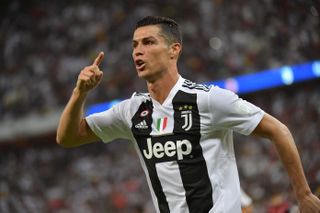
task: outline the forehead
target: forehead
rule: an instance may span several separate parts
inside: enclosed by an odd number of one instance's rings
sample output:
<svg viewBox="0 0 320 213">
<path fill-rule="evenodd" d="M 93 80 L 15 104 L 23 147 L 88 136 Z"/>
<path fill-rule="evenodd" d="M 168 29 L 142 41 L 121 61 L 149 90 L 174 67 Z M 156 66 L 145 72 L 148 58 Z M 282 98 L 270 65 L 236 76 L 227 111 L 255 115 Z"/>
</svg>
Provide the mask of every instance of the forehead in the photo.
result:
<svg viewBox="0 0 320 213">
<path fill-rule="evenodd" d="M 145 26 L 137 28 L 134 32 L 133 36 L 133 40 L 136 41 L 144 39 L 142 38 L 153 37 L 157 37 L 155 38 L 161 37 L 160 34 L 160 26 L 154 25 L 148 25 L 150 26 Z"/>
</svg>

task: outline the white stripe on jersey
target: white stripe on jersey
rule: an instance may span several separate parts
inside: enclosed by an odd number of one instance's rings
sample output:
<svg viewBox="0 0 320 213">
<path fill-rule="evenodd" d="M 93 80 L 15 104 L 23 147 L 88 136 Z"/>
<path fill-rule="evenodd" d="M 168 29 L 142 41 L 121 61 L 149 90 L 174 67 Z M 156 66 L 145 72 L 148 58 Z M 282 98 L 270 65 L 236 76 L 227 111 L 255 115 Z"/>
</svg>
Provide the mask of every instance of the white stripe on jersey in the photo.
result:
<svg viewBox="0 0 320 213">
<path fill-rule="evenodd" d="M 182 181 L 180 172 L 179 170 L 179 166 L 176 161 L 172 161 L 170 162 L 164 162 L 156 164 L 156 170 L 160 181 L 169 206 L 170 212 L 178 212 L 189 213 L 189 210 L 187 205 L 185 192 Z M 168 171 L 170 171 L 170 174 L 168 174 Z"/>
<path fill-rule="evenodd" d="M 139 157 L 142 168 L 145 173 L 145 174 L 149 188 L 151 195 L 156 211 L 156 213 L 160 213 L 160 211 L 158 207 L 158 201 L 152 186 L 149 173 L 145 163 L 141 154 L 139 151 L 137 151 L 138 157 Z M 133 139 L 132 138 L 134 146 L 136 150 L 140 150 L 135 140 Z"/>
</svg>

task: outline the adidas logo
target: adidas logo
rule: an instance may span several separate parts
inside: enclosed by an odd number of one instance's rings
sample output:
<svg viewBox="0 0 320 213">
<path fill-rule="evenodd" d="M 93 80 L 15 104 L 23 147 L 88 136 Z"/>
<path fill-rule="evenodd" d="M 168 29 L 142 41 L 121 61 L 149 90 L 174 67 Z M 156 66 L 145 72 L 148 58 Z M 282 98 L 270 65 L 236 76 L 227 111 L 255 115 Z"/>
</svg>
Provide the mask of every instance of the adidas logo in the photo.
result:
<svg viewBox="0 0 320 213">
<path fill-rule="evenodd" d="M 148 126 L 145 120 L 142 121 L 135 125 L 135 128 L 140 129 L 147 129 L 148 127 Z"/>
</svg>

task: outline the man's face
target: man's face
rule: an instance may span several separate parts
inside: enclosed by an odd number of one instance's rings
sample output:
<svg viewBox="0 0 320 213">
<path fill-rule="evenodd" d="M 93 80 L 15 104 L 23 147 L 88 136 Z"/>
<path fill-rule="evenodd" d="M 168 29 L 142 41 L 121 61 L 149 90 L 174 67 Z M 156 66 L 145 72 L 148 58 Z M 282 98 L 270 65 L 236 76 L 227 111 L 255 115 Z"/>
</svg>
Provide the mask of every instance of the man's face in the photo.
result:
<svg viewBox="0 0 320 213">
<path fill-rule="evenodd" d="M 151 82 L 156 80 L 164 74 L 168 70 L 168 66 L 170 62 L 170 48 L 164 37 L 160 33 L 160 27 L 156 25 L 152 25 L 141 27 L 136 29 L 133 36 L 133 50 L 132 54 L 136 69 L 139 77 Z"/>
</svg>

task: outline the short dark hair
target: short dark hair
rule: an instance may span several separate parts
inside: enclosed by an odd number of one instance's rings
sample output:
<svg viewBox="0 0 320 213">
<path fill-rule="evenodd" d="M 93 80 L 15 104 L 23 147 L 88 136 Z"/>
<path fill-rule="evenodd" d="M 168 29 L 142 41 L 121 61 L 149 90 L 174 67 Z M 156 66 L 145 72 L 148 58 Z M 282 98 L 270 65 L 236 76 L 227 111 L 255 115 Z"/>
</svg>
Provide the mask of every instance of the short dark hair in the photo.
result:
<svg viewBox="0 0 320 213">
<path fill-rule="evenodd" d="M 165 39 L 166 39 L 169 44 L 175 43 L 179 43 L 182 44 L 182 38 L 178 23 L 172 19 L 167 17 L 155 16 L 147 16 L 142 19 L 138 21 L 136 25 L 135 30 L 140 27 L 152 25 L 159 25 L 161 29 L 161 34 L 162 32 Z"/>
</svg>

